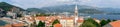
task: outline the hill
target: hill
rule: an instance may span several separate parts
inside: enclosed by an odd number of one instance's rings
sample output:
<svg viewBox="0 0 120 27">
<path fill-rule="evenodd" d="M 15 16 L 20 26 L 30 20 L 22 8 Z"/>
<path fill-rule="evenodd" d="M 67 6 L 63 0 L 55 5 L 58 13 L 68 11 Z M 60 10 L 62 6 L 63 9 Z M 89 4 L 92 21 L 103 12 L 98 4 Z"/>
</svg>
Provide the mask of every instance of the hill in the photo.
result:
<svg viewBox="0 0 120 27">
<path fill-rule="evenodd" d="M 74 13 L 75 5 L 61 5 L 59 6 L 53 6 L 49 7 L 37 8 L 34 9 L 30 8 L 26 9 L 29 10 L 34 11 L 47 13 L 48 12 L 53 13 L 54 12 L 58 13 L 67 12 Z M 98 10 L 94 7 L 83 5 L 78 5 L 79 13 L 92 14 L 96 14 L 103 13 L 103 12 Z"/>
<path fill-rule="evenodd" d="M 13 5 L 9 4 L 5 2 L 0 2 L 0 8 L 6 11 L 11 11 L 13 7 L 19 9 L 20 11 L 24 11 L 25 10 L 21 8 Z"/>
<path fill-rule="evenodd" d="M 32 12 L 34 12 L 43 13 L 48 11 L 37 8 L 29 8 L 25 11 Z"/>
</svg>

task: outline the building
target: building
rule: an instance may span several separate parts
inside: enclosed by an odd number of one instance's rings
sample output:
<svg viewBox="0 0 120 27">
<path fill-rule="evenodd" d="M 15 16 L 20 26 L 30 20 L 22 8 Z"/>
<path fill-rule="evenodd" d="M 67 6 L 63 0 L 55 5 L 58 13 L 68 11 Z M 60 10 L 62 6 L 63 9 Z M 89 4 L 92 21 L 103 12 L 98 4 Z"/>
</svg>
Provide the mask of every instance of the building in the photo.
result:
<svg viewBox="0 0 120 27">
<path fill-rule="evenodd" d="M 0 17 L 4 17 L 6 14 L 6 12 L 4 10 L 0 8 Z"/>
<path fill-rule="evenodd" d="M 11 24 L 7 24 L 3 27 L 12 27 L 12 25 Z"/>
<path fill-rule="evenodd" d="M 35 18 L 37 25 L 39 22 L 40 21 L 45 22 L 47 20 L 45 16 L 39 16 L 41 17 L 37 17 Z"/>
<path fill-rule="evenodd" d="M 105 26 L 102 27 L 120 27 L 120 20 L 112 22 L 111 21 L 108 25 L 107 23 Z"/>
<path fill-rule="evenodd" d="M 19 13 L 20 11 L 20 9 L 16 7 L 12 7 L 10 11 L 15 13 Z"/>
<path fill-rule="evenodd" d="M 78 8 L 76 3 L 75 8 L 75 15 L 74 13 L 75 17 L 74 20 L 76 25 L 78 18 Z"/>
<path fill-rule="evenodd" d="M 7 12 L 7 16 L 11 16 L 14 20 L 17 16 L 17 14 L 9 11 Z"/>
<path fill-rule="evenodd" d="M 20 21 L 26 22 L 27 26 L 30 27 L 31 27 L 32 24 L 32 27 L 35 21 L 33 17 L 29 15 L 27 15 L 22 18 L 24 19 Z"/>
<path fill-rule="evenodd" d="M 95 18 L 92 18 L 98 23 L 100 23 L 100 20 L 99 20 Z"/>
<path fill-rule="evenodd" d="M 74 27 L 75 23 L 74 25 L 74 20 L 75 16 L 69 16 L 71 17 L 67 16 L 37 16 L 36 18 L 35 16 L 35 21 L 37 25 L 39 22 L 40 21 L 45 22 L 45 26 L 48 27 L 52 26 L 53 21 L 57 19 L 59 20 L 61 25 L 63 26 L 61 27 Z M 84 22 L 84 18 L 83 20 L 84 17 L 77 17 L 79 18 L 75 21 L 77 21 L 76 25 L 78 26 L 82 24 Z"/>
<path fill-rule="evenodd" d="M 84 20 L 83 17 L 79 17 L 77 21 L 77 27 L 78 27 L 83 24 Z"/>
<path fill-rule="evenodd" d="M 74 22 L 73 18 L 62 18 L 64 19 L 60 19 L 60 23 L 62 24 L 62 27 L 74 27 Z"/>
<path fill-rule="evenodd" d="M 16 24 L 12 24 L 12 27 L 22 27 L 26 26 L 22 23 L 18 23 Z"/>
</svg>

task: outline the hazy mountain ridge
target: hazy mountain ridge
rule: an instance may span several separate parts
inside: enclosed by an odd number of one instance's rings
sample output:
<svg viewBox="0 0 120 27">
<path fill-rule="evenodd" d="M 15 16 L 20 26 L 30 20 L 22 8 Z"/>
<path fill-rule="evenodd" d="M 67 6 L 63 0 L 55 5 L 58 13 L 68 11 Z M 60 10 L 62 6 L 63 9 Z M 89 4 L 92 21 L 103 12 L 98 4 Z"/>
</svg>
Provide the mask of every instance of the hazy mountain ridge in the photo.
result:
<svg viewBox="0 0 120 27">
<path fill-rule="evenodd" d="M 119 9 L 120 11 L 120 8 L 101 8 L 98 10 L 104 11 L 110 13 L 120 13 Z"/>
<path fill-rule="evenodd" d="M 36 8 L 29 8 L 25 11 L 31 12 L 35 12 L 42 13 L 47 11 L 45 10 L 44 10 Z"/>
<path fill-rule="evenodd" d="M 20 11 L 24 11 L 25 10 L 21 8 L 13 5 L 9 4 L 5 2 L 0 2 L 0 8 L 6 11 L 9 11 L 14 7 L 20 10 Z"/>
<path fill-rule="evenodd" d="M 52 13 L 53 12 L 59 13 L 66 12 L 74 13 L 75 5 L 62 5 L 58 6 L 46 7 L 33 9 L 32 10 L 36 11 L 34 10 L 39 10 L 44 11 Z M 95 14 L 104 13 L 101 11 L 97 10 L 97 8 L 89 6 L 83 5 L 78 5 L 79 13 L 83 13 L 90 14 L 94 14 L 97 13 Z M 27 9 L 28 10 L 31 8 Z M 40 12 L 41 11 L 39 11 L 39 12 Z"/>
<path fill-rule="evenodd" d="M 8 16 L 7 15 L 8 10 L 9 12 L 13 12 L 17 14 L 17 17 L 23 13 L 20 12 L 24 11 L 25 11 L 25 10 L 19 7 L 9 4 L 5 2 L 0 2 L 0 17 Z"/>
</svg>

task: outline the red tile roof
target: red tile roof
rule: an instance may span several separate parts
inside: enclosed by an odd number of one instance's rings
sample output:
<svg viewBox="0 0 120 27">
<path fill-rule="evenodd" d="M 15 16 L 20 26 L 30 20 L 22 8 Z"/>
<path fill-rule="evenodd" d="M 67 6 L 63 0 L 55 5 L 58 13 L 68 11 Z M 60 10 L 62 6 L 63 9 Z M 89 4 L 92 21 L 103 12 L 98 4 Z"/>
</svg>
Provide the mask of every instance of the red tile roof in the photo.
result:
<svg viewBox="0 0 120 27">
<path fill-rule="evenodd" d="M 113 27 L 120 27 L 120 20 L 114 22 L 110 22 L 110 25 Z"/>
<path fill-rule="evenodd" d="M 78 19 L 77 22 L 80 23 L 84 22 L 84 20 L 82 20 Z"/>
<path fill-rule="evenodd" d="M 51 18 L 46 21 L 49 21 L 51 23 L 52 22 L 56 19 L 53 18 Z"/>
<path fill-rule="evenodd" d="M 20 27 L 25 25 L 22 23 L 18 23 L 16 24 L 12 24 L 12 26 L 16 27 Z"/>
<path fill-rule="evenodd" d="M 12 27 L 12 25 L 8 24 L 3 27 Z"/>
<path fill-rule="evenodd" d="M 37 17 L 36 19 L 38 20 L 45 21 L 46 19 L 46 17 Z"/>
<path fill-rule="evenodd" d="M 62 18 L 62 20 L 73 20 L 73 18 Z"/>
<path fill-rule="evenodd" d="M 62 27 L 62 25 L 58 23 L 53 26 L 55 27 Z"/>
</svg>

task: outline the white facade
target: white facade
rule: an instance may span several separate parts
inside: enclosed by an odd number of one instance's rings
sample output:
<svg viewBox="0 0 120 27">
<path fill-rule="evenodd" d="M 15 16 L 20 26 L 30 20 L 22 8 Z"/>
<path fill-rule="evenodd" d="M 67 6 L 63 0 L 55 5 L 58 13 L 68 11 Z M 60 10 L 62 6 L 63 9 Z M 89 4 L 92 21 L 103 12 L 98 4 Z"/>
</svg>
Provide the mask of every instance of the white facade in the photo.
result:
<svg viewBox="0 0 120 27">
<path fill-rule="evenodd" d="M 61 19 L 60 22 L 62 25 L 62 27 L 74 27 L 74 22 L 71 18 L 71 20 L 67 20 Z"/>
<path fill-rule="evenodd" d="M 78 8 L 76 3 L 75 9 L 75 13 L 74 16 L 75 14 L 74 23 L 75 24 L 74 27 L 78 26 L 77 25 L 78 15 Z"/>
<path fill-rule="evenodd" d="M 16 13 L 11 12 L 7 12 L 8 17 L 9 16 L 13 16 L 11 17 L 16 18 Z"/>
</svg>

